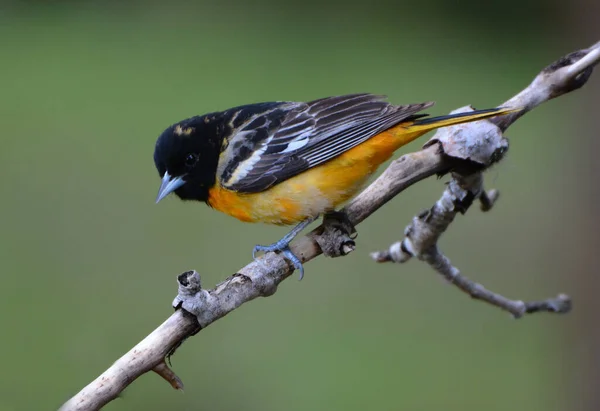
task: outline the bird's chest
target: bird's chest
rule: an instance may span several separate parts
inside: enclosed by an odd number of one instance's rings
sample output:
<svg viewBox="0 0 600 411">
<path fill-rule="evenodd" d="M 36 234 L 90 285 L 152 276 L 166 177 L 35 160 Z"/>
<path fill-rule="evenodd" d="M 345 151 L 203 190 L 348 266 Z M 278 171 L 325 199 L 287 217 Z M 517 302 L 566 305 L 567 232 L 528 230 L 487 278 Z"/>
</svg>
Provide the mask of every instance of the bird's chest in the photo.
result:
<svg viewBox="0 0 600 411">
<path fill-rule="evenodd" d="M 317 167 L 285 181 L 263 192 L 250 194 L 231 191 L 220 187 L 211 189 L 208 201 L 209 206 L 243 221 L 252 222 L 262 222 L 271 224 L 288 225 L 297 223 L 307 218 L 315 216 L 334 209 L 354 195 L 361 187 L 365 179 L 363 175 L 348 175 L 348 170 L 340 175 L 332 170 L 328 173 Z"/>
</svg>

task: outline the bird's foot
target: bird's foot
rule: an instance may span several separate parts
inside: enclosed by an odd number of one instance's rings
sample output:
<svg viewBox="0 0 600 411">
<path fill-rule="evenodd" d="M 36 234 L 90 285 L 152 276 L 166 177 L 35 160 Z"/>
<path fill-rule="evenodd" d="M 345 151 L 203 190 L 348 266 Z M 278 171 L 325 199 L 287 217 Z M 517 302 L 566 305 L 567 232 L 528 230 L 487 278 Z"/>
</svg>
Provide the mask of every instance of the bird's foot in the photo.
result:
<svg viewBox="0 0 600 411">
<path fill-rule="evenodd" d="M 303 221 L 296 226 L 280 240 L 272 244 L 266 246 L 256 245 L 253 250 L 253 258 L 256 259 L 256 252 L 260 251 L 267 252 L 279 252 L 293 264 L 294 268 L 298 270 L 300 274 L 298 280 L 302 280 L 304 273 L 302 262 L 290 249 L 289 244 L 298 234 L 319 216 L 314 216 L 316 217 L 309 218 Z"/>
<path fill-rule="evenodd" d="M 299 271 L 299 280 L 302 280 L 304 273 L 304 269 L 301 260 L 291 251 L 289 247 L 289 243 L 282 240 L 280 240 L 272 244 L 266 246 L 260 245 L 256 245 L 253 250 L 253 258 L 256 259 L 256 253 L 260 251 L 265 252 L 278 252 L 280 253 L 291 262 L 295 269 Z"/>
</svg>

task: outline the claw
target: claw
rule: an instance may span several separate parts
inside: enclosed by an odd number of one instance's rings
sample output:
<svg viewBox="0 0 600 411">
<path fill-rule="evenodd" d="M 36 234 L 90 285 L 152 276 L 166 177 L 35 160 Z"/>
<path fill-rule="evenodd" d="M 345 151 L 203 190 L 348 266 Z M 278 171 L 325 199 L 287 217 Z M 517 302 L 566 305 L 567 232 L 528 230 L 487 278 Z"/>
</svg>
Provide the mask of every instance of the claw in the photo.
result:
<svg viewBox="0 0 600 411">
<path fill-rule="evenodd" d="M 256 245 L 253 250 L 253 258 L 256 259 L 256 251 L 269 252 L 279 252 L 293 264 L 294 268 L 299 271 L 299 280 L 302 280 L 304 275 L 304 269 L 302 264 L 300 260 L 290 249 L 288 243 L 283 243 L 279 241 L 268 246 Z"/>
<path fill-rule="evenodd" d="M 302 264 L 299 258 L 287 247 L 288 248 L 283 249 L 282 252 L 285 257 L 290 261 L 299 272 L 299 281 L 303 280 L 304 274 L 304 269 Z"/>
<path fill-rule="evenodd" d="M 289 245 L 292 240 L 307 226 L 317 218 L 317 216 L 304 220 L 291 230 L 288 234 L 278 241 L 270 245 L 264 246 L 260 245 L 256 245 L 253 250 L 253 259 L 256 259 L 256 251 L 271 252 L 279 252 L 293 264 L 294 268 L 299 271 L 299 280 L 303 280 L 304 272 L 303 266 L 300 259 L 290 250 Z"/>
</svg>

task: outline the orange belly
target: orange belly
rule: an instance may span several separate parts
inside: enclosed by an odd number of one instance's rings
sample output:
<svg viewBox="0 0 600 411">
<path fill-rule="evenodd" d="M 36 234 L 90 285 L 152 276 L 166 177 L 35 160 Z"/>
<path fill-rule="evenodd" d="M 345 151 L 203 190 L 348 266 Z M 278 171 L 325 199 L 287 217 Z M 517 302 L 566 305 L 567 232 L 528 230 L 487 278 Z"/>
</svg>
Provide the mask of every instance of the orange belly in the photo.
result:
<svg viewBox="0 0 600 411">
<path fill-rule="evenodd" d="M 260 193 L 239 193 L 223 188 L 217 183 L 209 192 L 208 205 L 245 222 L 261 222 L 282 225 L 294 224 L 306 219 L 333 210 L 356 194 L 362 187 L 370 175 L 400 147 L 425 133 L 426 130 L 414 132 L 408 130 L 405 123 L 373 137 L 360 145 L 321 165 L 314 167 Z"/>
</svg>

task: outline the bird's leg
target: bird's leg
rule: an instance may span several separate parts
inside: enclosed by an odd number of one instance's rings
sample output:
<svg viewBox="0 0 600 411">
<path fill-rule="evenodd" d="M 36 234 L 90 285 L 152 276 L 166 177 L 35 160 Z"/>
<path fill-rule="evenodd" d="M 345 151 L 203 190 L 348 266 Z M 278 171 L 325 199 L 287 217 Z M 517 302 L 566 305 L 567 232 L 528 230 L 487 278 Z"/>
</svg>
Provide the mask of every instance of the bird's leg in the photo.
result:
<svg viewBox="0 0 600 411">
<path fill-rule="evenodd" d="M 301 231 L 318 218 L 318 216 L 308 218 L 297 225 L 288 233 L 278 241 L 272 244 L 266 246 L 260 245 L 256 245 L 253 250 L 253 258 L 257 258 L 255 256 L 257 251 L 270 252 L 280 252 L 287 258 L 300 273 L 299 279 L 302 280 L 304 273 L 303 266 L 299 258 L 293 254 L 289 247 L 289 244 Z"/>
</svg>

